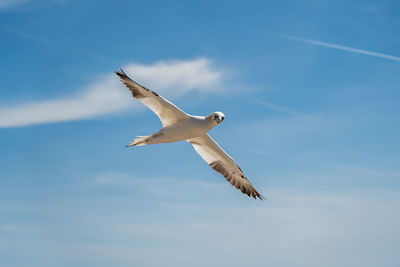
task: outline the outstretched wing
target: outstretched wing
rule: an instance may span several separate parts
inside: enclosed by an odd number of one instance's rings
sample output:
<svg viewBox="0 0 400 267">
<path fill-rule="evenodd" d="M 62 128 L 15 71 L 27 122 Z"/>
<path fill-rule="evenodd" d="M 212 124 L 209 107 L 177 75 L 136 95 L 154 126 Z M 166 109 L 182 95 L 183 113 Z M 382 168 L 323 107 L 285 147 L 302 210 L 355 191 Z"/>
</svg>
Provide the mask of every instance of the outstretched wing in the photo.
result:
<svg viewBox="0 0 400 267">
<path fill-rule="evenodd" d="M 158 116 L 162 123 L 164 127 L 168 126 L 181 119 L 184 119 L 188 117 L 188 115 L 173 104 L 153 91 L 145 87 L 140 85 L 131 79 L 126 75 L 122 69 L 115 72 L 119 77 L 124 84 L 129 88 L 133 96 L 144 104 L 154 112 Z"/>
<path fill-rule="evenodd" d="M 258 198 L 262 200 L 263 196 L 253 187 L 237 164 L 234 161 L 208 134 L 204 134 L 206 135 L 186 140 L 191 143 L 198 154 L 216 171 L 222 174 L 229 182 L 243 193 L 254 198 Z"/>
</svg>

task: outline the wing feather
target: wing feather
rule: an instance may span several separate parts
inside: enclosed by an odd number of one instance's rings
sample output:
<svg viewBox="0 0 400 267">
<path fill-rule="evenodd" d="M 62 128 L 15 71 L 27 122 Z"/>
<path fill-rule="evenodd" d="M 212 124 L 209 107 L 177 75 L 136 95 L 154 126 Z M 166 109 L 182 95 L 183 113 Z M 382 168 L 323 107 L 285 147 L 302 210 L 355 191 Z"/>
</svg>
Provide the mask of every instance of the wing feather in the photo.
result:
<svg viewBox="0 0 400 267">
<path fill-rule="evenodd" d="M 131 90 L 132 96 L 140 101 L 154 112 L 158 116 L 162 123 L 164 127 L 168 126 L 174 123 L 179 120 L 184 119 L 188 117 L 188 115 L 173 104 L 155 92 L 137 83 L 127 76 L 122 69 L 115 72 L 119 77 L 122 82 Z"/>
<path fill-rule="evenodd" d="M 243 193 L 254 198 L 258 198 L 262 200 L 263 197 L 252 185 L 239 167 L 229 155 L 207 134 L 199 137 L 193 138 L 188 140 L 193 146 L 196 151 L 209 165 L 212 168 L 216 171 L 222 174 L 229 182 Z"/>
</svg>

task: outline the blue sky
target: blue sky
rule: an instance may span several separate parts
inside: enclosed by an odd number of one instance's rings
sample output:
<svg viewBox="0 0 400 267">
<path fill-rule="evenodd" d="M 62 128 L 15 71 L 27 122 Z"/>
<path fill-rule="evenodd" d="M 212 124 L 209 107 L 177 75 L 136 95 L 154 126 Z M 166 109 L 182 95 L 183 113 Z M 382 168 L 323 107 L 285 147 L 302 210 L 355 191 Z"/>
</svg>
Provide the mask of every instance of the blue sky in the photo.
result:
<svg viewBox="0 0 400 267">
<path fill-rule="evenodd" d="M 0 64 L 1 70 L 0 109 L 0 259 L 4 266 L 266 266 L 399 266 L 400 144 L 400 87 L 400 5 L 395 1 L 239 1 L 136 1 L 0 0 Z M 239 164 L 256 188 L 269 199 L 262 202 L 244 196 L 206 165 L 187 142 L 124 149 L 135 135 L 148 135 L 162 126 L 155 115 L 133 98 L 112 73 L 121 67 L 141 83 L 168 98 L 189 114 L 206 115 L 218 110 L 224 112 L 227 120 L 209 133 Z"/>
</svg>

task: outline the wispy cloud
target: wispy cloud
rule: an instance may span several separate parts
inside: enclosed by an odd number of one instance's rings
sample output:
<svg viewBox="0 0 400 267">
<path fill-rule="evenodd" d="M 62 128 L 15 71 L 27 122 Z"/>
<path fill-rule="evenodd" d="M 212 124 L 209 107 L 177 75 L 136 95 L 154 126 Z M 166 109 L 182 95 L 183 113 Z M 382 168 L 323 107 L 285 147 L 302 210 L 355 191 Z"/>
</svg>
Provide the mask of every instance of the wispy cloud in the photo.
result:
<svg viewBox="0 0 400 267">
<path fill-rule="evenodd" d="M 80 48 L 70 44 L 66 44 L 43 36 L 35 33 L 24 31 L 20 29 L 6 25 L 0 24 L 0 30 L 8 34 L 14 35 L 14 36 L 50 47 L 58 49 L 63 50 L 69 53 L 81 55 L 86 57 L 105 62 L 112 64 L 116 64 L 116 60 L 112 58 L 96 53 L 92 51 Z"/>
<path fill-rule="evenodd" d="M 334 132 L 334 125 L 330 125 L 335 122 L 329 118 L 316 114 L 292 114 L 292 112 L 284 111 L 282 112 L 290 114 L 290 116 L 278 117 L 273 117 L 265 119 L 247 122 L 242 127 L 246 129 L 246 138 L 242 138 L 241 142 L 238 145 L 236 141 L 243 133 L 237 132 L 228 128 L 222 130 L 225 142 L 232 145 L 240 150 L 247 151 L 246 147 L 252 147 L 251 153 L 263 154 L 263 155 L 271 153 L 281 153 L 287 149 L 291 150 L 301 144 L 313 143 L 315 136 L 323 136 L 328 132 Z"/>
<path fill-rule="evenodd" d="M 400 61 L 400 57 L 395 56 L 366 50 L 351 47 L 330 43 L 309 39 L 294 37 L 296 36 L 279 35 L 279 37 L 290 40 L 292 40 L 309 44 L 331 48 L 346 51 L 365 55 L 377 57 L 396 61 Z"/>
<path fill-rule="evenodd" d="M 128 90 L 122 84 L 114 74 L 106 74 L 93 84 L 78 92 L 73 97 L 54 99 L 3 107 L 0 110 L 0 127 L 10 127 L 23 126 L 44 123 L 67 121 L 91 118 L 102 115 L 119 112 L 132 108 L 142 106 L 133 101 Z M 192 59 L 194 60 L 180 61 L 176 60 L 172 61 L 159 61 L 154 64 L 146 65 L 135 63 L 127 64 L 123 69 L 138 81 L 151 88 L 154 88 L 163 94 L 178 96 L 190 91 L 207 91 L 219 86 L 223 78 L 224 72 L 221 68 L 215 67 L 210 59 L 204 58 Z"/>
<path fill-rule="evenodd" d="M 62 4 L 66 1 L 63 0 L 0 0 L 0 12 L 3 11 L 7 11 L 22 10 L 26 12 L 27 11 L 36 11 L 39 9 L 47 8 L 53 6 L 53 5 Z"/>
<path fill-rule="evenodd" d="M 30 1 L 31 0 L 0 0 L 0 11 L 2 10 L 6 10 L 17 6 Z"/>
</svg>

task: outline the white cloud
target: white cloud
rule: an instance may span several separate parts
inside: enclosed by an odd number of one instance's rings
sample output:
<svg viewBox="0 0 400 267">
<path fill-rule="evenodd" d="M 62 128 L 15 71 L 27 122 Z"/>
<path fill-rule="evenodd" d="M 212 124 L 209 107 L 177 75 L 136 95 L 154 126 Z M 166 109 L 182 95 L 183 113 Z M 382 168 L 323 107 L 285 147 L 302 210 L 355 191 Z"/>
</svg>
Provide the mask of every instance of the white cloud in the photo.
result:
<svg viewBox="0 0 400 267">
<path fill-rule="evenodd" d="M 163 88 L 169 90 L 174 94 L 180 94 L 189 90 L 211 90 L 220 84 L 223 77 L 223 70 L 213 68 L 213 67 L 209 59 L 203 58 L 198 58 L 200 59 L 185 61 L 161 61 L 153 65 L 130 64 L 125 67 L 126 73 L 132 73 L 133 77 L 136 77 L 151 88 L 157 88 L 161 93 Z"/>
<path fill-rule="evenodd" d="M 5 107 L 0 109 L 0 127 L 12 127 L 46 123 L 86 119 L 106 114 L 120 112 L 130 108 L 142 106 L 140 104 L 133 101 L 128 90 L 122 84 L 114 74 L 107 74 L 94 83 L 72 97 L 48 100 Z M 146 86 L 164 94 L 178 96 L 186 92 L 195 90 L 202 91 L 208 91 L 220 87 L 221 82 L 224 74 L 224 70 L 213 67 L 211 60 L 205 58 L 183 61 L 160 61 L 154 64 L 148 65 L 134 63 L 128 64 L 123 69 L 136 80 Z"/>
<path fill-rule="evenodd" d="M 129 95 L 124 92 L 119 84 L 117 79 L 113 79 L 108 75 L 102 79 L 97 83 L 90 86 L 85 90 L 72 97 L 23 104 L 7 107 L 0 109 L 0 127 L 8 127 L 23 126 L 44 123 L 57 122 L 75 120 L 93 117 L 126 109 L 130 103 Z"/>
</svg>

